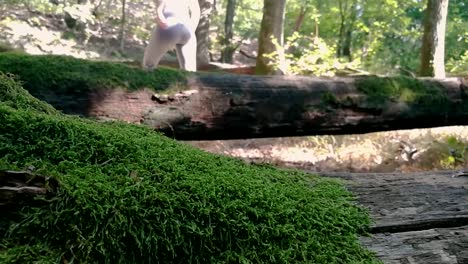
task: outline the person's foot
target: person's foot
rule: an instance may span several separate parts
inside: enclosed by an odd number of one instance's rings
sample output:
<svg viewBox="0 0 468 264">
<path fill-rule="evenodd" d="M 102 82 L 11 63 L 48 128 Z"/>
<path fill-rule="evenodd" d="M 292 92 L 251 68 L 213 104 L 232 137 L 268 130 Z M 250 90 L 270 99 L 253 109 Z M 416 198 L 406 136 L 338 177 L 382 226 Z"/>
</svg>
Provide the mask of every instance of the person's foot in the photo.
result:
<svg viewBox="0 0 468 264">
<path fill-rule="evenodd" d="M 147 72 L 151 72 L 152 71 L 156 68 L 155 67 L 154 65 L 143 65 L 143 69 Z"/>
</svg>

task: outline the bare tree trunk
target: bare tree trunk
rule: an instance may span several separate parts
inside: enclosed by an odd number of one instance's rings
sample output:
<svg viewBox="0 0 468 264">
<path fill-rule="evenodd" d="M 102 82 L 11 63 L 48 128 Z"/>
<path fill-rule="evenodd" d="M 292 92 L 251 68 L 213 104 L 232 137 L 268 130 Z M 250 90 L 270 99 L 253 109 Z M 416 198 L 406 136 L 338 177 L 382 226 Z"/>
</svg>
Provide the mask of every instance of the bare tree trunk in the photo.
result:
<svg viewBox="0 0 468 264">
<path fill-rule="evenodd" d="M 337 48 L 337 57 L 347 57 L 349 61 L 352 61 L 352 53 L 351 49 L 352 41 L 352 33 L 357 16 L 357 1 L 353 0 L 351 4 L 348 0 L 339 0 L 340 18 L 340 25 L 339 38 Z"/>
<path fill-rule="evenodd" d="M 445 78 L 445 35 L 448 6 L 449 0 L 428 0 L 427 6 L 425 14 L 424 29 L 420 58 L 420 76 L 432 76 L 438 78 Z"/>
<path fill-rule="evenodd" d="M 121 21 L 119 37 L 120 41 L 120 51 L 123 53 L 125 50 L 125 34 L 126 16 L 126 0 L 122 0 L 122 8 Z"/>
<path fill-rule="evenodd" d="M 223 39 L 223 49 L 221 53 L 221 61 L 224 63 L 232 63 L 233 59 L 233 56 L 236 48 L 234 44 L 233 42 L 232 44 L 233 38 L 233 26 L 236 8 L 237 2 L 237 0 L 228 0 L 227 4 L 226 13 L 225 24 L 224 22 L 225 30 L 225 35 Z"/>
<path fill-rule="evenodd" d="M 258 53 L 256 65 L 256 74 L 282 74 L 281 70 L 276 70 L 271 66 L 271 60 L 264 55 L 274 53 L 279 53 L 280 65 L 284 59 L 284 54 L 276 48 L 275 41 L 282 47 L 283 43 L 284 22 L 285 14 L 286 0 L 264 0 L 263 16 L 261 24 Z"/>
<path fill-rule="evenodd" d="M 338 3 L 339 7 L 340 21 L 339 35 L 336 53 L 337 51 L 337 57 L 341 57 L 342 55 L 342 46 L 344 41 L 345 29 L 345 20 L 346 22 L 345 12 L 347 8 L 347 6 L 348 0 L 339 0 Z"/>
<path fill-rule="evenodd" d="M 308 9 L 309 8 L 301 7 L 301 9 L 299 15 L 296 19 L 295 24 L 293 30 L 293 32 L 298 32 L 300 29 L 304 21 L 306 13 L 307 13 Z"/>
<path fill-rule="evenodd" d="M 196 31 L 197 41 L 197 62 L 198 68 L 203 68 L 207 66 L 210 62 L 210 37 L 209 39 L 210 31 L 210 24 L 211 16 L 214 10 L 215 0 L 199 0 L 199 4 L 201 9 L 201 16 L 200 21 L 198 27 Z"/>
</svg>

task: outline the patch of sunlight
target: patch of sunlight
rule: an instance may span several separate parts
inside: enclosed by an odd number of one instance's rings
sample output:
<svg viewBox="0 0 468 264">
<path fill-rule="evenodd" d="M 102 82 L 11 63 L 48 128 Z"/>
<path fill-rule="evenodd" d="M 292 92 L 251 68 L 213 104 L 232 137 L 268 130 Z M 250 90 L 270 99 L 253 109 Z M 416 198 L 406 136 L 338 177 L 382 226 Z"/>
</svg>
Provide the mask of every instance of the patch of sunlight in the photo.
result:
<svg viewBox="0 0 468 264">
<path fill-rule="evenodd" d="M 416 93 L 410 89 L 408 88 L 403 88 L 401 91 L 399 100 L 405 102 L 409 103 L 414 102 L 416 99 Z"/>
<path fill-rule="evenodd" d="M 52 30 L 45 27 L 35 27 L 30 25 L 26 22 L 18 21 L 0 21 L 0 31 L 2 31 L 6 41 L 15 47 L 23 49 L 27 53 L 37 55 L 47 54 L 60 55 L 67 55 L 79 58 L 97 58 L 101 55 L 95 52 L 82 50 L 77 47 L 79 45 L 73 40 L 66 40 L 61 38 L 61 32 Z"/>
</svg>

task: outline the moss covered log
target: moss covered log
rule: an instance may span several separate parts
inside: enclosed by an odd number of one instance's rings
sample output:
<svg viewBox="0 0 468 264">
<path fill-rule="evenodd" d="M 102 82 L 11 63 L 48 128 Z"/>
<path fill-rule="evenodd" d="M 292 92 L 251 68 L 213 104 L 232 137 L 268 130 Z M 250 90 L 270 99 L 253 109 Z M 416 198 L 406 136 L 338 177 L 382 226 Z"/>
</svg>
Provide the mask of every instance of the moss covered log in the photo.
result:
<svg viewBox="0 0 468 264">
<path fill-rule="evenodd" d="M 297 171 L 281 170 L 266 166 L 250 166 L 240 161 L 207 153 L 163 136 L 148 128 L 117 122 L 98 122 L 58 113 L 51 106 L 35 99 L 8 75 L 0 74 L 0 170 L 1 184 L 6 183 L 25 181 L 35 175 L 46 175 L 54 180 L 53 192 L 38 192 L 36 199 L 39 203 L 23 204 L 8 214 L 0 207 L 0 263 L 375 263 L 373 256 L 359 245 L 357 237 L 370 224 L 367 213 L 355 205 L 354 199 L 339 182 L 308 175 Z"/>
<path fill-rule="evenodd" d="M 449 125 L 466 125 L 468 121 L 468 108 L 467 83 L 461 78 L 442 79 L 416 79 L 404 77 L 386 77 L 368 76 L 343 78 L 277 77 L 202 73 L 195 75 L 163 68 L 150 72 L 145 72 L 138 68 L 118 63 L 96 62 L 57 56 L 31 56 L 4 52 L 0 57 L 0 71 L 13 73 L 24 82 L 25 88 L 38 98 L 48 102 L 63 112 L 108 120 L 118 120 L 147 125 L 171 137 L 182 139 L 218 139 L 331 134 L 341 134 L 360 133 L 398 129 L 419 128 Z"/>
</svg>

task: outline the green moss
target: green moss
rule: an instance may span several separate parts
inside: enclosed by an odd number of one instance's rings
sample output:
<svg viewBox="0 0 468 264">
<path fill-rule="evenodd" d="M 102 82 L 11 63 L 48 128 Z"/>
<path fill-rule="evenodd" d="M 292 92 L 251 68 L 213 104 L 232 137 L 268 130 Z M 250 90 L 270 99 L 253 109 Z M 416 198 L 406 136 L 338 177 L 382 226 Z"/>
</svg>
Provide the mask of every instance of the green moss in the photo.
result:
<svg viewBox="0 0 468 264">
<path fill-rule="evenodd" d="M 13 78 L 15 76 L 5 74 L 0 71 L 0 101 L 8 105 L 17 109 L 25 109 L 37 111 L 45 113 L 54 114 L 59 113 L 53 107 L 48 104 L 41 101 L 31 96 L 28 91 L 22 88 L 19 82 Z"/>
<path fill-rule="evenodd" d="M 61 183 L 55 198 L 42 207 L 22 207 L 20 220 L 2 221 L 9 232 L 0 234 L 0 263 L 56 263 L 59 258 L 75 263 L 374 263 L 373 256 L 359 245 L 357 236 L 369 223 L 368 214 L 354 204 L 353 196 L 338 182 L 312 176 L 296 171 L 281 170 L 266 166 L 250 166 L 240 161 L 210 154 L 162 136 L 146 128 L 120 123 L 101 123 L 64 115 L 52 115 L 38 111 L 14 106 L 15 100 L 10 97 L 1 97 L 0 110 L 0 169 L 23 169 L 31 165 L 35 167 L 37 173 L 54 177 Z M 17 92 L 23 97 L 29 97 L 26 93 Z"/>
<path fill-rule="evenodd" d="M 7 43 L 4 43 L 0 42 L 0 53 L 5 52 L 11 52 L 16 50 L 9 44 Z"/>
<path fill-rule="evenodd" d="M 82 93 L 93 89 L 118 87 L 133 90 L 144 88 L 148 88 L 156 90 L 163 90 L 168 88 L 174 83 L 186 83 L 186 73 L 179 71 L 166 68 L 160 68 L 151 72 L 147 72 L 139 68 L 126 65 L 121 63 L 85 60 L 66 56 L 46 55 L 36 56 L 24 54 L 7 52 L 5 53 L 0 53 L 0 71 L 15 74 L 18 78 L 24 82 L 24 87 L 34 94 L 40 93 L 44 91 L 61 91 L 64 93 Z"/>
<path fill-rule="evenodd" d="M 356 83 L 358 90 L 366 94 L 369 105 L 378 108 L 384 108 L 386 103 L 389 101 L 396 101 L 405 103 L 409 105 L 421 105 L 433 110 L 436 111 L 447 106 L 448 100 L 443 88 L 436 85 L 431 85 L 420 80 L 403 76 L 399 77 L 381 77 L 371 76 L 358 79 Z"/>
<path fill-rule="evenodd" d="M 328 91 L 325 91 L 321 96 L 321 101 L 323 105 L 336 105 L 338 102 L 338 100 L 334 94 Z"/>
</svg>

